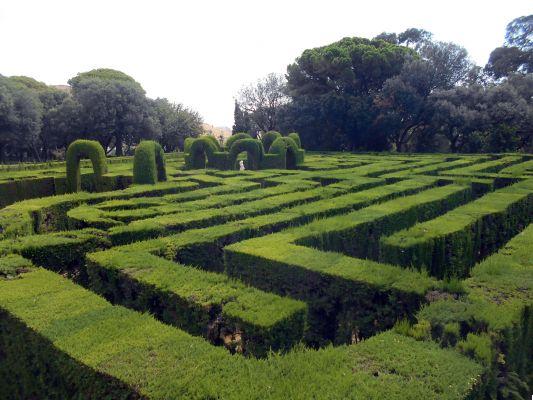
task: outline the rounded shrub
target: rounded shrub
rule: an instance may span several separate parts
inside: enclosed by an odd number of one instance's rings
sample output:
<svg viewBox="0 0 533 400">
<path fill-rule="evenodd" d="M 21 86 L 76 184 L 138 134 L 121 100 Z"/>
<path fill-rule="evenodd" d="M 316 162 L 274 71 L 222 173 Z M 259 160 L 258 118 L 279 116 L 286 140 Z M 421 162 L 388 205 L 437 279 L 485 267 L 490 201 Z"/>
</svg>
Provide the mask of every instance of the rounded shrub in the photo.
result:
<svg viewBox="0 0 533 400">
<path fill-rule="evenodd" d="M 298 148 L 301 148 L 301 141 L 298 133 L 294 132 L 287 134 L 287 137 L 291 138 L 296 144 Z"/>
<path fill-rule="evenodd" d="M 252 139 L 252 137 L 247 133 L 236 133 L 228 138 L 225 144 L 226 149 L 228 149 L 229 150 L 235 141 L 236 142 L 237 140 L 248 139 Z"/>
<path fill-rule="evenodd" d="M 194 169 L 201 169 L 206 167 L 206 157 L 208 161 L 213 158 L 213 153 L 214 153 L 220 150 L 213 142 L 210 138 L 215 139 L 209 136 L 200 136 L 193 141 L 190 148 L 190 155 L 188 159 L 188 167 Z"/>
<path fill-rule="evenodd" d="M 235 166 L 237 159 L 238 155 L 242 152 L 247 152 L 247 168 L 251 170 L 255 170 L 259 169 L 260 165 L 263 155 L 264 150 L 262 144 L 259 140 L 249 138 L 235 141 L 232 145 L 229 151 L 229 165 Z"/>
<path fill-rule="evenodd" d="M 107 171 L 107 161 L 104 149 L 98 141 L 78 139 L 71 143 L 68 148 L 66 154 L 66 191 L 70 193 L 79 191 L 81 189 L 80 166 L 80 160 L 84 158 L 88 158 L 91 160 L 94 172 L 94 180 L 96 189 L 98 189 L 102 186 L 103 176 Z"/>
<path fill-rule="evenodd" d="M 164 152 L 160 144 L 154 141 L 142 141 L 136 148 L 133 163 L 133 183 L 140 184 L 154 184 L 160 181 L 167 181 Z"/>
<path fill-rule="evenodd" d="M 273 142 L 277 139 L 283 136 L 279 132 L 275 131 L 268 131 L 261 136 L 261 138 L 263 145 L 264 149 L 268 152 Z"/>
</svg>

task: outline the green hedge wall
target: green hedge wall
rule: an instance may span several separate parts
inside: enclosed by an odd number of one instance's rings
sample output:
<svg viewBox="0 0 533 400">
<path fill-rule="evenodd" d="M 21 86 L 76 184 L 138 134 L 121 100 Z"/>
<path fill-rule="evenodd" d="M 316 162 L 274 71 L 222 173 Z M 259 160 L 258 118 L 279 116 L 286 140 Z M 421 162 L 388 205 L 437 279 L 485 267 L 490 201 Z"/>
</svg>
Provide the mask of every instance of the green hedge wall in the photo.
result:
<svg viewBox="0 0 533 400">
<path fill-rule="evenodd" d="M 133 182 L 136 184 L 154 184 L 159 181 L 167 181 L 164 152 L 160 144 L 154 141 L 142 141 L 136 148 L 133 163 Z"/>
<path fill-rule="evenodd" d="M 92 162 L 94 173 L 94 180 L 97 187 L 100 183 L 104 174 L 107 173 L 107 161 L 105 152 L 100 143 L 96 141 L 79 139 L 71 143 L 68 148 L 66 154 L 66 171 L 67 179 L 66 184 L 67 188 L 67 192 L 76 192 L 81 189 L 80 168 L 80 160 L 83 158 L 89 158 Z"/>
</svg>

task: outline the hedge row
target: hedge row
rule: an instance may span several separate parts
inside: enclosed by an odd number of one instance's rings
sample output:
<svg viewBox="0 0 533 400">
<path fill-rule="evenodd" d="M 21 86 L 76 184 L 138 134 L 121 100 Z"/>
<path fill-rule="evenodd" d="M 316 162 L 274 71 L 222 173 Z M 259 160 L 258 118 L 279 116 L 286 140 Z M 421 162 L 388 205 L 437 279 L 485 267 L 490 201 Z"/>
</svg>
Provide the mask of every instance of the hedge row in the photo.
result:
<svg viewBox="0 0 533 400">
<path fill-rule="evenodd" d="M 358 211 L 317 222 L 308 226 L 308 234 L 298 239 L 297 244 L 313 247 L 327 251 L 337 251 L 354 257 L 378 260 L 379 256 L 379 237 L 389 234 L 413 225 L 418 222 L 433 218 L 453 208 L 470 200 L 471 192 L 469 186 L 457 185 L 446 185 L 401 198 L 370 206 Z"/>
<path fill-rule="evenodd" d="M 293 192 L 319 186 L 318 183 L 310 181 L 294 181 L 290 184 L 280 185 L 261 189 L 251 190 L 243 192 L 243 188 L 256 188 L 260 186 L 259 184 L 249 183 L 243 182 L 240 186 L 235 185 L 233 191 L 237 193 L 221 194 L 187 202 L 166 202 L 162 198 L 160 204 L 137 203 L 137 209 L 102 210 L 99 204 L 91 206 L 83 205 L 69 211 L 67 215 L 72 222 L 78 227 L 90 226 L 97 227 L 108 227 L 119 225 L 133 221 L 171 214 L 175 214 L 217 208 L 226 207 L 239 204 L 245 202 Z"/>
<path fill-rule="evenodd" d="M 182 398 L 194 399 L 217 398 L 223 399 L 252 398 L 278 399 L 289 398 L 403 399 L 407 398 L 446 399 L 464 398 L 472 393 L 482 371 L 480 366 L 455 352 L 438 348 L 435 344 L 417 341 L 395 333 L 384 333 L 354 346 L 331 347 L 318 351 L 300 349 L 284 356 L 274 356 L 264 361 L 229 355 L 223 348 L 212 346 L 203 340 L 125 308 L 111 305 L 102 298 L 49 271 L 38 270 L 23 275 L 20 279 L 0 282 L 0 347 L 4 356 L 0 368 L 0 396 L 7 399 L 41 397 L 97 399 L 108 398 L 146 398 L 155 399 Z"/>
<path fill-rule="evenodd" d="M 345 256 L 339 253 L 331 253 L 308 247 L 322 242 L 316 239 L 328 236 L 329 246 L 356 242 L 360 251 L 372 249 L 373 237 L 368 234 L 370 225 L 376 229 L 386 229 L 387 224 L 399 226 L 415 222 L 417 211 L 434 212 L 463 200 L 468 193 L 468 189 L 464 187 L 454 187 L 450 185 L 425 191 L 411 196 L 400 198 L 342 215 L 314 221 L 308 224 L 269 236 L 237 243 L 224 248 L 226 273 L 263 290 L 297 298 L 308 302 L 311 322 L 321 326 L 315 330 L 335 342 L 348 342 L 356 330 L 358 336 L 369 337 L 378 330 L 391 327 L 399 317 L 412 315 L 419 307 L 427 290 L 437 285 L 436 281 L 424 275 L 397 267 Z M 355 249 L 344 247 L 347 253 Z M 316 315 L 316 321 L 311 320 Z"/>
<path fill-rule="evenodd" d="M 435 174 L 441 171 L 444 171 L 452 169 L 457 169 L 457 167 L 461 167 L 461 168 L 487 160 L 487 156 L 473 156 L 466 158 L 461 158 L 454 160 L 444 160 L 439 162 L 437 159 L 433 164 L 412 169 L 397 172 L 381 176 L 384 178 L 388 178 L 405 177 L 414 175 L 418 175 Z"/>
<path fill-rule="evenodd" d="M 134 186 L 118 191 L 99 193 L 89 193 L 83 192 L 28 200 L 10 205 L 0 210 L 0 238 L 6 238 L 37 233 L 42 233 L 52 231 L 64 230 L 68 228 L 67 212 L 74 207 L 87 202 L 96 202 L 104 200 L 148 196 L 160 196 L 164 194 L 177 193 L 194 189 L 200 186 L 195 182 L 163 182 L 156 185 L 142 185 Z"/>
<path fill-rule="evenodd" d="M 114 250 L 88 254 L 88 265 L 89 285 L 92 290 L 103 295 L 115 304 L 119 304 L 141 311 L 148 311 L 163 321 L 174 325 L 194 335 L 201 335 L 214 344 L 222 344 L 236 352 L 258 356 L 264 356 L 271 350 L 288 350 L 303 338 L 307 309 L 304 303 L 254 289 L 224 275 L 201 270 L 174 263 L 146 252 L 133 252 Z"/>
<path fill-rule="evenodd" d="M 436 184 L 436 178 L 429 178 L 425 181 L 415 180 L 407 180 L 391 185 L 375 187 L 380 180 L 361 177 L 358 182 L 354 180 L 351 187 L 345 188 L 334 197 L 286 208 L 278 212 L 229 222 L 207 228 L 191 229 L 175 235 L 162 237 L 158 239 L 136 243 L 124 246 L 128 251 L 148 251 L 187 264 L 198 266 L 207 269 L 220 272 L 224 271 L 223 256 L 223 246 L 252 237 L 259 236 L 291 226 L 299 225 L 320 217 L 342 214 L 347 211 L 361 208 L 376 202 L 384 201 L 394 197 L 416 192 Z M 135 237 L 131 241 L 140 240 L 143 238 Z M 341 194 L 354 191 L 354 193 Z"/>
<path fill-rule="evenodd" d="M 211 208 L 186 212 L 164 215 L 132 222 L 125 226 L 112 227 L 109 231 L 111 239 L 114 244 L 123 244 L 152 237 L 159 236 L 169 231 L 183 231 L 189 229 L 219 224 L 231 220 L 241 219 L 252 216 L 274 212 L 282 208 L 315 200 L 330 197 L 343 189 L 323 187 L 309 189 L 309 182 L 305 182 L 305 187 L 298 183 L 291 185 L 285 193 L 240 204 L 217 208 Z"/>
<path fill-rule="evenodd" d="M 475 266 L 471 271 L 471 276 L 463 282 L 464 295 L 457 299 L 445 298 L 432 303 L 420 311 L 417 316 L 419 325 L 427 326 L 427 335 L 440 342 L 443 347 L 456 346 L 459 350 L 476 359 L 488 369 L 485 387 L 480 392 L 479 398 L 493 398 L 504 395 L 501 390 L 513 390 L 525 398 L 530 394 L 523 384 L 533 388 L 533 280 L 531 256 L 531 244 L 533 240 L 533 224 L 514 237 L 500 250 Z"/>
<path fill-rule="evenodd" d="M 487 173 L 498 172 L 503 168 L 516 163 L 520 162 L 523 158 L 523 156 L 513 155 L 511 156 L 506 156 L 492 160 L 481 163 L 477 163 L 473 165 L 466 167 L 449 170 L 443 172 L 443 174 L 452 175 L 473 175 Z"/>
<path fill-rule="evenodd" d="M 470 203 L 455 209 L 435 219 L 416 225 L 409 229 L 398 232 L 381 240 L 381 260 L 406 266 L 414 266 L 420 269 L 427 269 L 430 274 L 439 277 L 465 277 L 475 262 L 485 257 L 497 249 L 531 222 L 533 211 L 533 180 L 520 182 L 508 187 L 486 195 Z"/>
</svg>

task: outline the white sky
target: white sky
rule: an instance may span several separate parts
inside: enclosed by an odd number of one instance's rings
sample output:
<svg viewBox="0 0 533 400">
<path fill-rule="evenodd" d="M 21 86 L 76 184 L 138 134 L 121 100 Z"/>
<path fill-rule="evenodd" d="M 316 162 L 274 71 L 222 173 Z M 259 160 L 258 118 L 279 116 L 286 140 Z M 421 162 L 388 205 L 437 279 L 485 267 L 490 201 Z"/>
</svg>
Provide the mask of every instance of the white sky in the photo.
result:
<svg viewBox="0 0 533 400">
<path fill-rule="evenodd" d="M 492 49 L 503 43 L 505 27 L 513 18 L 533 13 L 532 0 L 509 0 L 505 2 L 469 0 L 430 1 L 426 0 L 380 1 L 307 0 L 223 1 L 199 0 L 195 1 L 119 0 L 64 1 L 50 0 L 0 0 L 0 75 L 27 75 L 49 84 L 64 84 L 77 73 L 100 67 L 114 68 L 125 72 L 141 83 L 150 97 L 166 97 L 172 101 L 181 102 L 199 111 L 207 123 L 230 127 L 233 123 L 233 98 L 241 86 L 271 72 L 285 72 L 286 68 L 304 49 L 324 45 L 348 36 L 372 37 L 382 32 L 400 32 L 410 27 L 422 28 L 434 33 L 436 39 L 455 42 L 467 48 L 473 60 L 480 65 L 485 64 Z"/>
</svg>

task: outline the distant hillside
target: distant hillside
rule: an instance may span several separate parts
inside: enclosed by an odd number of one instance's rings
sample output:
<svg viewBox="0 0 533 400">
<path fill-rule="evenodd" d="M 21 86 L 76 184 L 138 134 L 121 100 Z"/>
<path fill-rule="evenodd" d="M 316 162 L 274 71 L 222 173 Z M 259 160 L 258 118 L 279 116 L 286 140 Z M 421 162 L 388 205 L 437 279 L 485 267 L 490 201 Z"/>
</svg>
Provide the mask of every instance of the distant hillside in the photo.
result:
<svg viewBox="0 0 533 400">
<path fill-rule="evenodd" d="M 232 135 L 232 132 L 230 128 L 226 127 L 216 127 L 212 125 L 204 123 L 203 126 L 204 132 L 217 138 L 217 140 L 220 136 L 224 136 L 224 142 L 228 137 Z"/>
</svg>

